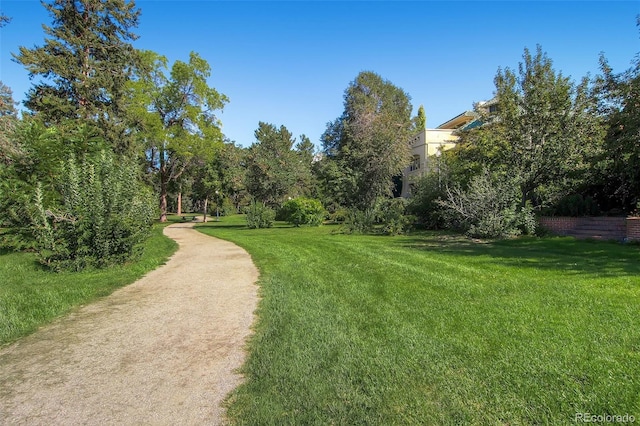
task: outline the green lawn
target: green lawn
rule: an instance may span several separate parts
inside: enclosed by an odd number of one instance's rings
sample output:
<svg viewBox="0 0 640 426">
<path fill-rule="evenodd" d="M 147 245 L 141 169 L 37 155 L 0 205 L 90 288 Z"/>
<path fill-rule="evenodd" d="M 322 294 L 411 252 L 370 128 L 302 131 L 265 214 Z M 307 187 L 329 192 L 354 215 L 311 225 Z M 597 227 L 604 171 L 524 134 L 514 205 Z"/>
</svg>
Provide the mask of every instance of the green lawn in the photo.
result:
<svg viewBox="0 0 640 426">
<path fill-rule="evenodd" d="M 34 254 L 0 252 L 0 345 L 13 341 L 36 330 L 40 326 L 78 306 L 109 294 L 118 288 L 133 282 L 148 272 L 163 264 L 177 248 L 177 243 L 162 235 L 162 225 L 155 225 L 150 239 L 146 242 L 143 257 L 138 261 L 123 266 L 77 273 L 56 273 L 47 271 L 38 263 Z"/>
<path fill-rule="evenodd" d="M 228 399 L 230 416 L 240 424 L 573 424 L 576 413 L 633 415 L 640 419 L 640 248 L 636 245 L 577 241 L 567 238 L 528 239 L 483 243 L 437 233 L 419 233 L 404 237 L 352 236 L 331 233 L 337 227 L 295 228 L 284 226 L 263 230 L 246 230 L 242 217 L 233 217 L 197 228 L 206 233 L 235 242 L 249 251 L 261 271 L 259 316 L 244 372 L 248 380 Z"/>
</svg>

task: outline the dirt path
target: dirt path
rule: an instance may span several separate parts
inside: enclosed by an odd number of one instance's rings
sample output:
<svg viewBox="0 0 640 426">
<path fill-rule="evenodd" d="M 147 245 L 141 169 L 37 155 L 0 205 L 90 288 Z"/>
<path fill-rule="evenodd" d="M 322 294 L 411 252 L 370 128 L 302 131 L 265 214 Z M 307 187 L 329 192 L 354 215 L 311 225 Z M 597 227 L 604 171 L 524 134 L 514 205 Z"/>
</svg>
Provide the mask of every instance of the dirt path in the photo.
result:
<svg viewBox="0 0 640 426">
<path fill-rule="evenodd" d="M 97 302 L 84 307 L 10 346 L 0 350 L 0 424 L 59 425 L 97 424 L 101 425 L 142 424 L 164 425 L 221 424 L 225 415 L 220 404 L 228 393 L 240 383 L 241 376 L 234 372 L 244 361 L 244 348 L 257 303 L 257 270 L 246 252 L 233 244 L 206 236 L 192 229 L 193 224 L 174 224 L 163 231 L 180 244 L 180 248 L 166 264 L 138 281 Z"/>
</svg>

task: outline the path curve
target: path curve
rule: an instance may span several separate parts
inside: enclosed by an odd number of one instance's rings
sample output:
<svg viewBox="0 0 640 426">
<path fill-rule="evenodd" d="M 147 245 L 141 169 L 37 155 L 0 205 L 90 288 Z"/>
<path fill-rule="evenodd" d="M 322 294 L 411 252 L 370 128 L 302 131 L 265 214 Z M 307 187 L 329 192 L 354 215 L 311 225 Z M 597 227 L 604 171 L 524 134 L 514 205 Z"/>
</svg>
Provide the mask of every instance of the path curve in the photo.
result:
<svg viewBox="0 0 640 426">
<path fill-rule="evenodd" d="M 164 230 L 165 234 L 179 243 L 180 247 L 167 263 L 134 283 L 116 291 L 111 295 L 79 309 L 0 351 L 0 424 L 89 424 L 111 425 L 134 424 L 171 425 L 180 424 L 223 424 L 224 412 L 220 405 L 227 394 L 239 384 L 242 378 L 235 370 L 244 363 L 244 351 L 257 304 L 257 270 L 246 252 L 234 244 L 207 236 L 193 229 L 193 223 L 171 225 Z"/>
</svg>

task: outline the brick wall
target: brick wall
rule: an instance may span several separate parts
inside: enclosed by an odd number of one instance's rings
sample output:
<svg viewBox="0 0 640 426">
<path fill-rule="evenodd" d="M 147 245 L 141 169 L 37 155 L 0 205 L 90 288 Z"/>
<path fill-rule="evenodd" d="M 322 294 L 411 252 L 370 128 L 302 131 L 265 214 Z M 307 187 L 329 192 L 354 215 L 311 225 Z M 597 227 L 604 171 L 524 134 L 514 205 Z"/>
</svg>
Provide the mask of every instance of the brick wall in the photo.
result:
<svg viewBox="0 0 640 426">
<path fill-rule="evenodd" d="M 630 217 L 626 219 L 626 225 L 627 241 L 640 241 L 640 217 Z"/>
<path fill-rule="evenodd" d="M 539 220 L 541 227 L 556 235 L 566 235 L 568 231 L 574 230 L 578 225 L 578 217 L 540 217 Z"/>
<path fill-rule="evenodd" d="M 540 217 L 539 222 L 541 227 L 556 235 L 569 235 L 578 238 L 591 238 L 617 240 L 640 241 L 640 218 L 608 217 Z"/>
</svg>

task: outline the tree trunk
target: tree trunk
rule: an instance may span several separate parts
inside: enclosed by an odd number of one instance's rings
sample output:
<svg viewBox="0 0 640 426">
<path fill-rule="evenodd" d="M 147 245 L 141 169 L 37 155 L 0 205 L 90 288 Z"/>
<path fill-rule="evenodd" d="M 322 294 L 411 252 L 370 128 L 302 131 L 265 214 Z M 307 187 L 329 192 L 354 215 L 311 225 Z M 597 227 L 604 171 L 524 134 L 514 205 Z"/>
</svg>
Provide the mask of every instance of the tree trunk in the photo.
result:
<svg viewBox="0 0 640 426">
<path fill-rule="evenodd" d="M 160 180 L 160 222 L 167 222 L 167 173 L 166 166 L 161 158 L 160 170 L 159 168 Z"/>
<path fill-rule="evenodd" d="M 177 215 L 182 215 L 182 204 L 181 206 L 182 200 L 182 196 L 181 192 L 178 192 L 177 205 Z"/>
<path fill-rule="evenodd" d="M 203 221 L 206 222 L 207 222 L 207 214 L 208 202 L 208 198 L 205 198 L 204 203 L 204 212 Z"/>
</svg>

